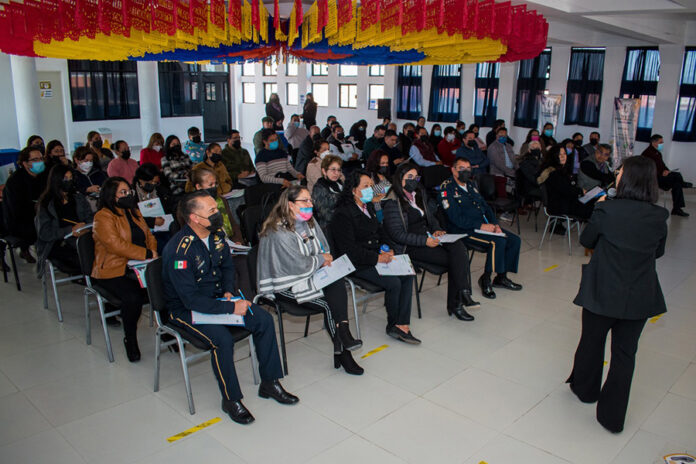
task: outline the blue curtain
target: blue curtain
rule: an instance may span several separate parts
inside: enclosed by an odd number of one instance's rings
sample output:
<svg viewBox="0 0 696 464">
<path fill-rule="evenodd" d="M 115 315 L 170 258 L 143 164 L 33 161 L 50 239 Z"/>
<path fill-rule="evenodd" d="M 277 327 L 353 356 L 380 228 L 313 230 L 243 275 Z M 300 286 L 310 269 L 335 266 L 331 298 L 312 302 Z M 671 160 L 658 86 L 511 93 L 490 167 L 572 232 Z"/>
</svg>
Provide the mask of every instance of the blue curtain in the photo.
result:
<svg viewBox="0 0 696 464">
<path fill-rule="evenodd" d="M 435 65 L 432 70 L 431 93 L 429 105 L 428 121 L 447 122 L 456 122 L 459 118 L 459 102 L 461 75 L 460 76 L 461 65 Z"/>
<path fill-rule="evenodd" d="M 500 63 L 478 63 L 476 70 L 476 82 L 475 111 L 475 124 L 481 127 L 492 127 L 497 117 L 497 98 L 498 92 Z"/>
<path fill-rule="evenodd" d="M 519 71 L 517 85 L 516 107 L 514 117 L 514 125 L 519 127 L 536 128 L 538 121 L 538 107 L 537 103 L 538 99 L 543 93 L 546 88 L 546 82 L 550 73 L 551 55 L 551 49 L 546 49 L 536 58 L 520 61 Z"/>
<path fill-rule="evenodd" d="M 660 60 L 658 47 L 628 47 L 620 93 L 625 98 L 639 98 L 641 102 L 636 140 L 648 142 L 652 131 L 655 99 L 659 78 Z"/>
<path fill-rule="evenodd" d="M 605 51 L 601 49 L 572 49 L 571 56 L 566 96 L 565 125 L 573 124 L 590 127 L 598 127 L 603 83 L 603 78 Z"/>
<path fill-rule="evenodd" d="M 696 124 L 694 124 L 694 119 L 696 111 L 696 48 L 692 47 L 686 47 L 681 79 L 677 113 L 673 136 L 674 141 L 692 142 L 696 141 Z"/>
<path fill-rule="evenodd" d="M 399 69 L 397 84 L 397 118 L 401 119 L 416 120 L 421 114 L 421 106 L 422 96 L 421 92 L 422 78 L 422 66 L 400 66 Z"/>
</svg>

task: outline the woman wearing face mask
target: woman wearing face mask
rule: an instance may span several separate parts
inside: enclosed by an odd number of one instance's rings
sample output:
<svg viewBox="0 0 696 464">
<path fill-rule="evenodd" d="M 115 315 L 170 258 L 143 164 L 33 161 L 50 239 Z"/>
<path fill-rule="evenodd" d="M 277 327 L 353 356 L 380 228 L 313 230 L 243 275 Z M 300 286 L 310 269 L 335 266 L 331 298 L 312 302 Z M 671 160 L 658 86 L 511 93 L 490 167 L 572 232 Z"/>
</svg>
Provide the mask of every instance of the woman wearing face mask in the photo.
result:
<svg viewBox="0 0 696 464">
<path fill-rule="evenodd" d="M 384 217 L 384 229 L 394 244 L 395 252 L 399 254 L 407 253 L 411 259 L 448 267 L 447 312 L 462 321 L 470 321 L 474 319 L 466 310 L 481 306 L 471 298 L 471 279 L 466 245 L 460 240 L 453 243 L 440 244 L 438 238 L 446 233 L 435 216 L 437 205 L 429 202 L 422 187 L 416 165 L 404 163 L 397 168 L 394 177 L 395 185 L 383 203 Z"/>
<path fill-rule="evenodd" d="M 530 202 L 541 200 L 541 193 L 537 179 L 541 162 L 542 155 L 541 144 L 538 140 L 532 140 L 527 145 L 528 148 L 526 153 L 519 157 L 519 172 L 521 173 L 519 187 L 519 195 Z"/>
<path fill-rule="evenodd" d="M 89 230 L 78 231 L 81 227 L 91 222 L 94 215 L 85 197 L 76 190 L 73 173 L 69 166 L 57 165 L 49 171 L 47 186 L 38 201 L 38 209 L 36 223 L 37 237 L 37 277 L 42 279 L 45 269 L 45 260 L 49 259 L 64 272 L 79 274 L 80 268 L 75 239 Z"/>
<path fill-rule="evenodd" d="M 35 147 L 26 147 L 20 152 L 17 162 L 19 168 L 12 173 L 6 183 L 2 195 L 6 225 L 11 235 L 23 239 L 20 248 L 20 258 L 33 265 L 36 261 L 29 251 L 29 247 L 36 242 L 37 237 L 34 225 L 34 219 L 36 211 L 36 202 L 45 188 L 47 181 L 47 174 L 41 150 Z"/>
<path fill-rule="evenodd" d="M 191 170 L 191 161 L 189 156 L 183 153 L 181 143 L 178 137 L 171 135 L 166 138 L 164 155 L 161 160 L 162 171 L 170 186 L 171 191 L 173 196 L 179 196 L 184 193 L 189 171 Z"/>
<path fill-rule="evenodd" d="M 540 168 L 541 172 L 537 179 L 538 184 L 545 186 L 548 196 L 548 210 L 550 214 L 561 215 L 568 215 L 585 220 L 591 216 L 594 205 L 593 201 L 583 204 L 578 200 L 585 192 L 580 187 L 576 186 L 572 178 L 566 150 L 563 145 L 557 144 L 549 149 Z"/>
<path fill-rule="evenodd" d="M 420 344 L 420 340 L 414 337 L 409 327 L 410 321 L 413 281 L 413 276 L 383 276 L 378 273 L 375 266 L 379 263 L 388 263 L 394 258 L 394 252 L 389 244 L 389 239 L 378 222 L 372 201 L 374 193 L 372 180 L 366 171 L 358 170 L 348 175 L 336 210 L 329 226 L 337 249 L 337 255 L 347 254 L 356 269 L 355 275 L 369 281 L 385 290 L 385 302 L 387 314 L 386 332 L 389 336 L 410 344 Z"/>
<path fill-rule="evenodd" d="M 39 149 L 42 153 L 43 154 L 45 154 L 45 148 L 44 141 L 42 137 L 38 135 L 33 135 L 28 138 L 26 146 L 35 148 Z"/>
<path fill-rule="evenodd" d="M 222 162 L 222 147 L 217 143 L 213 142 L 208 145 L 205 150 L 205 157 L 203 161 L 193 166 L 192 173 L 196 170 L 202 168 L 206 168 L 212 170 L 216 173 L 218 195 L 222 196 L 228 193 L 232 190 L 232 180 L 226 168 Z M 186 184 L 185 188 L 186 192 L 191 192 L 195 190 L 193 183 L 189 180 Z"/>
<path fill-rule="evenodd" d="M 61 142 L 57 140 L 52 140 L 47 143 L 45 158 L 46 168 L 49 172 L 53 166 L 60 165 L 69 166 L 70 163 L 66 155 L 65 150 Z"/>
<path fill-rule="evenodd" d="M 113 152 L 109 149 L 103 147 L 103 141 L 99 132 L 95 131 L 90 131 L 87 136 L 87 144 L 86 146 L 90 148 L 95 157 L 94 162 L 99 164 L 100 169 L 106 171 L 108 165 L 114 157 Z"/>
<path fill-rule="evenodd" d="M 437 148 L 441 140 L 443 139 L 441 125 L 439 124 L 434 124 L 430 132 L 429 139 L 430 144 L 433 148 L 437 150 Z"/>
<path fill-rule="evenodd" d="M 91 194 L 96 196 L 99 192 L 101 187 L 108 177 L 106 173 L 100 169 L 100 164 L 94 162 L 95 156 L 90 148 L 82 146 L 77 148 L 73 156 L 73 160 L 76 168 L 75 177 L 76 186 L 78 191 L 83 194 Z"/>
<path fill-rule="evenodd" d="M 284 190 L 262 227 L 258 255 L 258 285 L 260 294 L 275 294 L 276 298 L 320 310 L 324 313 L 325 326 L 333 342 L 334 348 L 334 368 L 343 367 L 348 374 L 361 375 L 364 371 L 353 359 L 351 351 L 362 347 L 362 341 L 354 339 L 350 331 L 347 315 L 347 297 L 345 285 L 341 279 L 321 289 L 316 288 L 312 276 L 321 267 L 330 265 L 333 260 L 333 254 L 328 242 L 319 226 L 313 218 L 313 206 L 309 191 L 303 186 L 291 186 Z"/>
<path fill-rule="evenodd" d="M 385 152 L 381 150 L 374 150 L 371 154 L 366 163 L 366 170 L 373 181 L 374 185 L 374 194 L 376 201 L 373 201 L 377 207 L 380 201 L 385 197 L 392 185 L 389 179 L 390 175 L 389 160 L 389 155 Z"/>
<path fill-rule="evenodd" d="M 161 160 L 164 154 L 164 150 L 163 149 L 165 142 L 162 134 L 156 132 L 151 135 L 147 146 L 140 151 L 140 164 L 151 163 L 155 165 L 157 169 L 161 169 Z"/>
<path fill-rule="evenodd" d="M 451 126 L 447 126 L 444 131 L 444 138 L 438 143 L 437 150 L 438 157 L 442 162 L 442 163 L 448 166 L 452 165 L 456 157 L 456 153 L 462 143 L 460 139 L 456 136 L 457 132 L 455 128 Z"/>
<path fill-rule="evenodd" d="M 136 362 L 141 358 L 136 332 L 142 306 L 147 300 L 145 290 L 141 288 L 135 275 L 127 266 L 128 260 L 143 260 L 157 257 L 157 242 L 139 211 L 137 205 L 137 197 L 129 184 L 123 178 L 113 177 L 105 181 L 99 200 L 99 209 L 94 217 L 93 232 L 95 247 L 95 257 L 91 276 L 94 281 L 111 293 L 118 295 L 121 301 L 120 311 L 125 334 L 124 343 L 127 356 L 130 362 Z"/>
<path fill-rule="evenodd" d="M 542 150 L 547 150 L 558 143 L 553 137 L 554 133 L 554 125 L 548 122 L 544 124 L 542 132 L 540 137 L 542 144 Z"/>
<path fill-rule="evenodd" d="M 311 193 L 318 180 L 322 177 L 321 163 L 324 158 L 331 155 L 330 146 L 328 142 L 322 139 L 319 139 L 314 142 L 314 156 L 307 166 L 306 171 L 307 187 Z M 341 175 L 341 179 L 343 179 L 343 175 Z"/>
<path fill-rule="evenodd" d="M 133 178 L 138 167 L 138 162 L 131 158 L 131 153 L 129 145 L 123 140 L 118 140 L 113 144 L 117 157 L 110 162 L 106 170 L 109 177 L 122 177 L 131 184 L 133 182 Z"/>
<path fill-rule="evenodd" d="M 468 129 L 468 130 L 473 132 L 475 135 L 475 139 L 477 143 L 480 150 L 485 152 L 487 150 L 487 146 L 485 142 L 479 135 L 479 130 L 480 130 L 479 126 L 475 124 L 471 124 Z"/>
<path fill-rule="evenodd" d="M 153 163 L 144 163 L 136 170 L 133 182 L 133 186 L 135 190 L 138 202 L 148 200 L 159 199 L 166 214 L 170 214 L 174 211 L 173 207 L 171 193 L 165 184 L 161 181 L 162 175 Z M 169 231 L 152 232 L 158 243 L 158 253 L 161 254 L 171 235 Z M 165 224 L 165 217 L 144 217 L 145 221 L 151 229 Z"/>
<path fill-rule="evenodd" d="M 284 115 L 283 108 L 278 95 L 276 93 L 272 93 L 270 96 L 265 108 L 266 110 L 266 116 L 273 118 L 274 122 L 274 129 L 279 131 L 283 131 L 283 127 Z"/>
<path fill-rule="evenodd" d="M 314 206 L 314 216 L 322 228 L 326 229 L 333 216 L 338 198 L 343 189 L 342 161 L 339 157 L 332 155 L 325 156 L 321 163 L 322 176 L 316 183 L 311 193 Z"/>
<path fill-rule="evenodd" d="M 361 119 L 352 125 L 349 132 L 349 136 L 353 139 L 353 142 L 358 149 L 362 150 L 365 142 L 367 138 L 366 134 L 367 124 L 367 120 Z"/>
<path fill-rule="evenodd" d="M 531 142 L 535 141 L 538 142 L 540 141 L 540 137 L 538 129 L 530 129 L 524 142 L 521 147 L 520 152 L 520 158 L 526 155 L 530 149 L 529 147 Z"/>
</svg>

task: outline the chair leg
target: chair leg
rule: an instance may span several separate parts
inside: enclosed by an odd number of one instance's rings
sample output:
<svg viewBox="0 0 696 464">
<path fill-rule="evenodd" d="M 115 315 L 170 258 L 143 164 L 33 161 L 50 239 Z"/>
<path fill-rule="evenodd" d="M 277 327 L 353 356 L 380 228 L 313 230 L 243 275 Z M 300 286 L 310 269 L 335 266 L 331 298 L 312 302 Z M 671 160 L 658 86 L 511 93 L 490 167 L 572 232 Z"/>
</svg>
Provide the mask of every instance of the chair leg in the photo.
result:
<svg viewBox="0 0 696 464">
<path fill-rule="evenodd" d="M 416 281 L 417 286 L 418 284 L 417 290 L 417 292 L 421 292 L 424 281 L 425 275 L 426 275 L 426 271 L 424 269 L 423 272 L 419 286 L 418 283 L 417 275 L 417 273 L 415 277 Z"/>
<path fill-rule="evenodd" d="M 282 359 L 284 372 L 285 375 L 288 375 L 287 358 L 285 343 L 284 329 L 283 324 L 282 317 L 282 313 L 276 302 L 276 309 L 278 320 L 279 331 L 280 341 L 280 346 Z"/>
<path fill-rule="evenodd" d="M 545 226 L 540 243 L 538 248 L 541 249 L 543 245 L 545 238 L 546 235 L 549 228 L 549 225 L 551 221 L 551 218 L 549 217 L 548 216 Z"/>
<path fill-rule="evenodd" d="M 517 209 L 516 209 L 513 215 L 513 220 L 514 222 L 515 218 L 517 219 L 516 224 L 517 222 L 517 227 L 518 235 L 520 235 L 521 234 L 520 223 L 519 213 Z"/>
<path fill-rule="evenodd" d="M 356 301 L 355 286 L 352 280 L 346 280 L 350 288 L 351 292 L 351 297 L 352 303 L 355 319 L 356 330 L 358 339 L 361 339 L 360 327 L 359 322 L 357 305 Z M 366 310 L 367 304 L 366 302 L 363 308 L 363 314 Z"/>
<path fill-rule="evenodd" d="M 44 273 L 41 280 L 42 280 L 43 303 L 43 305 L 44 309 L 48 310 L 47 284 L 46 277 L 46 273 L 47 273 L 46 269 L 44 269 Z"/>
<path fill-rule="evenodd" d="M 159 330 L 157 330 L 155 336 L 155 358 L 154 381 L 154 385 L 153 392 L 159 392 L 160 368 L 161 343 Z"/>
<path fill-rule="evenodd" d="M 473 263 L 474 253 L 475 253 L 473 249 L 469 250 L 468 249 L 469 257 L 469 264 L 471 265 L 472 261 Z"/>
<path fill-rule="evenodd" d="M 108 324 L 107 326 L 103 301 L 101 297 L 97 294 L 97 301 L 99 309 L 101 321 L 104 333 L 107 351 L 107 355 L 109 362 L 114 362 L 114 358 L 110 335 L 108 331 Z"/>
<path fill-rule="evenodd" d="M 572 255 L 571 233 L 571 223 L 569 218 L 566 218 L 566 229 L 568 244 L 569 255 Z"/>
<path fill-rule="evenodd" d="M 420 292 L 418 287 L 416 284 L 415 288 L 416 294 L 417 305 L 418 317 L 420 320 L 422 317 L 422 313 L 420 299 Z M 416 279 L 416 283 L 417 285 L 417 276 L 413 278 Z M 424 274 L 425 276 L 425 272 L 424 270 Z"/>
<path fill-rule="evenodd" d="M 154 325 L 154 310 L 151 302 L 149 305 L 149 317 L 150 319 L 149 323 L 150 327 L 153 327 Z"/>
<path fill-rule="evenodd" d="M 49 261 L 50 275 L 51 281 L 57 312 L 59 322 L 63 322 L 63 317 L 61 304 L 60 300 L 56 281 L 55 270 L 53 266 Z"/>
<path fill-rule="evenodd" d="M 440 274 L 439 278 L 438 279 L 437 286 L 440 286 L 443 274 Z"/>
<path fill-rule="evenodd" d="M 182 368 L 184 379 L 188 402 L 189 407 L 189 411 L 191 415 L 195 414 L 195 409 L 190 380 L 188 368 L 188 364 L 186 358 L 185 350 L 182 342 L 179 340 L 179 351 Z M 181 339 L 177 336 L 178 340 Z"/>
<path fill-rule="evenodd" d="M 83 293 L 84 295 L 85 320 L 86 334 L 86 344 L 91 346 L 91 320 L 89 306 L 89 292 L 85 289 Z"/>
<path fill-rule="evenodd" d="M 306 319 L 305 326 L 304 335 L 305 339 L 308 335 L 308 333 L 310 322 L 310 315 L 308 315 Z"/>
<path fill-rule="evenodd" d="M 255 345 L 253 341 L 253 335 L 248 337 L 250 353 L 251 362 L 252 366 L 252 372 L 255 386 L 260 384 L 260 380 L 259 365 L 255 348 Z"/>
<path fill-rule="evenodd" d="M 4 258 L 5 258 L 6 251 L 9 250 L 11 254 L 13 252 L 12 251 L 10 247 L 4 242 L 3 241 L 4 246 L 2 248 L 2 263 L 5 264 Z M 3 273 L 4 282 L 7 283 L 8 281 L 8 271 L 4 264 L 2 267 Z"/>
<path fill-rule="evenodd" d="M 17 290 L 21 292 L 21 284 L 19 278 L 17 269 L 16 260 L 13 248 L 10 248 L 10 255 L 12 266 L 13 273 L 15 278 Z"/>
</svg>

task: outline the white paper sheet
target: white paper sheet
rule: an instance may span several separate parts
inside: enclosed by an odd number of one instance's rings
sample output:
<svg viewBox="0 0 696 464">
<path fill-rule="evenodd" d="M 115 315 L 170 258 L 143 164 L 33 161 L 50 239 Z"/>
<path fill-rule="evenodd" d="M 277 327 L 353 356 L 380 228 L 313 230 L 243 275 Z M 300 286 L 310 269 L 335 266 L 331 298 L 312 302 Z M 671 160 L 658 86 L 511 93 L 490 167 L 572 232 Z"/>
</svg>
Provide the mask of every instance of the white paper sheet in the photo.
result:
<svg viewBox="0 0 696 464">
<path fill-rule="evenodd" d="M 167 215 L 162 216 L 164 220 L 165 221 L 163 225 L 159 226 L 156 225 L 153 230 L 155 232 L 168 232 L 171 224 L 172 224 L 173 220 L 174 220 L 173 215 L 169 214 L 165 214 Z"/>
<path fill-rule="evenodd" d="M 80 232 L 84 230 L 89 229 L 93 227 L 93 225 L 94 224 L 90 223 L 77 229 L 77 232 Z M 73 236 L 73 232 L 71 230 L 71 232 L 67 234 L 64 238 L 64 239 L 68 239 L 69 237 Z"/>
<path fill-rule="evenodd" d="M 601 196 L 605 194 L 604 190 L 601 187 L 597 186 L 589 191 L 583 196 L 579 198 L 579 201 L 584 204 L 586 204 L 593 199 L 597 197 Z"/>
<path fill-rule="evenodd" d="M 502 237 L 506 237 L 505 233 L 502 233 L 490 232 L 478 229 L 475 229 L 475 232 L 479 234 L 489 235 Z"/>
<path fill-rule="evenodd" d="M 343 255 L 332 262 L 330 266 L 325 266 L 316 271 L 313 277 L 313 281 L 316 288 L 323 288 L 332 283 L 346 276 L 355 271 L 355 267 L 350 260 L 347 255 Z"/>
<path fill-rule="evenodd" d="M 244 320 L 243 316 L 230 313 L 222 314 L 210 314 L 191 311 L 192 322 L 197 325 L 200 324 L 229 325 L 244 326 Z"/>
<path fill-rule="evenodd" d="M 155 199 L 145 200 L 137 203 L 141 213 L 145 217 L 158 217 L 166 215 L 161 202 L 160 198 L 153 198 Z"/>
<path fill-rule="evenodd" d="M 386 276 L 415 275 L 415 271 L 410 260 L 409 256 L 404 254 L 405 255 L 395 255 L 390 263 L 379 263 L 375 266 L 377 270 L 378 274 Z"/>
<path fill-rule="evenodd" d="M 467 236 L 469 234 L 446 234 L 439 237 L 434 237 L 437 239 L 442 243 L 453 243 Z"/>
</svg>

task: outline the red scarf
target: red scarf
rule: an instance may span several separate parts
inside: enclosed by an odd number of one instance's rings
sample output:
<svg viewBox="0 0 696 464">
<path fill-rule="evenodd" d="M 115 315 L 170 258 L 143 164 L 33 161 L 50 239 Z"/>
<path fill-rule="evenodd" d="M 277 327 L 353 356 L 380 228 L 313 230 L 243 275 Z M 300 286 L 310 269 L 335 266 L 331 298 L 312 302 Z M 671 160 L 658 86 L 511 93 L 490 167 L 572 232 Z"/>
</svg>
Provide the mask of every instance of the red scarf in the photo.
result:
<svg viewBox="0 0 696 464">
<path fill-rule="evenodd" d="M 416 146 L 419 151 L 424 159 L 433 162 L 437 162 L 438 160 L 431 145 L 427 142 L 424 141 L 419 138 L 419 139 L 414 140 L 413 145 Z"/>
</svg>

